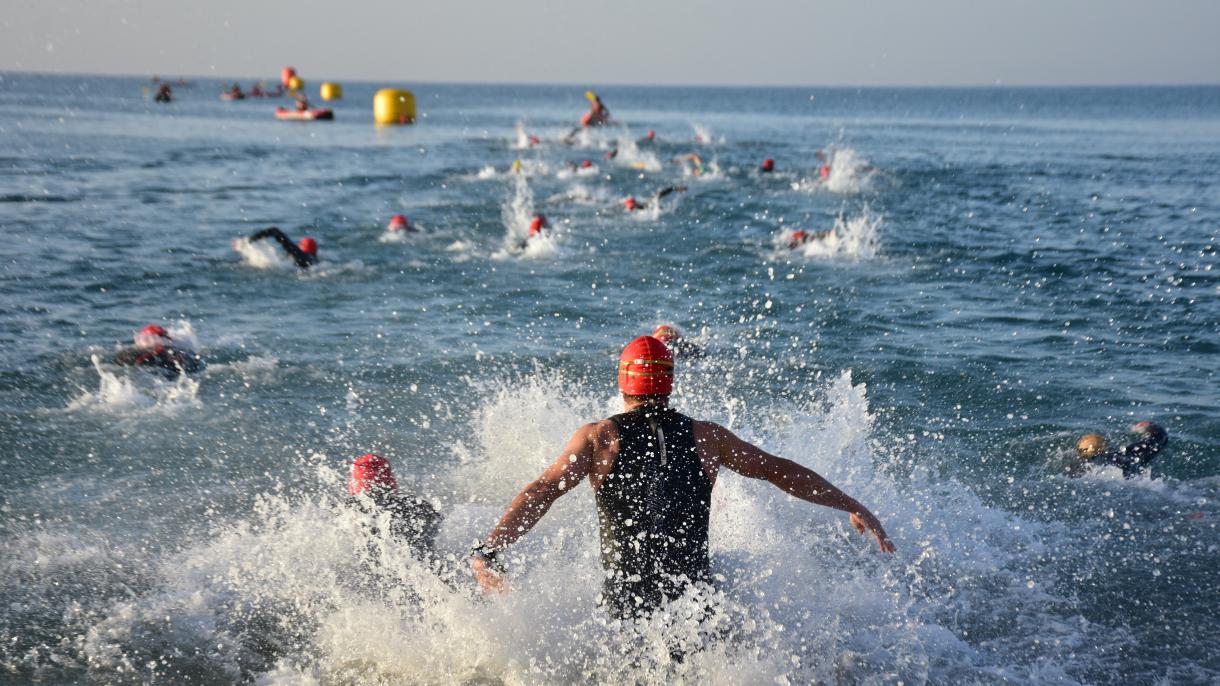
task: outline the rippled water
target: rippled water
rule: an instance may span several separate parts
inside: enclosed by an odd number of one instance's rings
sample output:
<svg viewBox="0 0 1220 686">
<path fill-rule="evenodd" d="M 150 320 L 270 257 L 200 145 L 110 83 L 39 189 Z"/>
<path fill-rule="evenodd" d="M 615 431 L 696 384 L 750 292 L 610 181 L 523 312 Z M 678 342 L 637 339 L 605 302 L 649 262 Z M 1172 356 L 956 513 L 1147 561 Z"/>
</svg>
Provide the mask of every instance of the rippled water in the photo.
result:
<svg viewBox="0 0 1220 686">
<path fill-rule="evenodd" d="M 1220 678 L 1217 578 L 1220 414 L 1216 381 L 1220 319 L 1220 89 L 607 89 L 599 92 L 625 126 L 560 143 L 585 106 L 582 88 L 418 85 L 419 125 L 381 130 L 371 126 L 371 84 L 347 84 L 333 123 L 277 123 L 270 101 L 219 102 L 220 82 L 197 81 L 168 106 L 150 102 L 139 79 L 2 75 L 0 97 L 0 681 L 406 682 L 1017 683 L 1211 683 Z M 386 540 L 369 552 L 354 516 L 337 506 L 347 461 L 369 450 L 388 455 L 402 479 L 446 511 L 442 545 L 458 556 L 581 423 L 616 411 L 613 365 L 620 346 L 669 320 L 705 342 L 710 357 L 680 368 L 675 404 L 817 470 L 877 511 L 900 548 L 894 557 L 877 555 L 839 516 L 730 475 L 716 487 L 712 551 L 721 582 L 714 616 L 703 628 L 667 618 L 630 630 L 610 624 L 597 607 L 596 521 L 587 489 L 566 497 L 518 547 L 509 597 L 484 603 L 463 576 L 442 582 Z M 1148 478 L 1062 475 L 1077 435 L 1097 429 L 1120 441 L 1126 424 L 1146 417 L 1165 424 L 1172 442 Z M 205 374 L 170 384 L 108 365 L 108 356 L 146 322 L 163 322 L 210 361 Z M 269 224 L 319 240 L 321 267 L 300 275 L 273 250 L 234 252 L 232 240 Z M 653 212 L 624 214 L 620 200 L 684 183 Z M 553 239 L 517 254 L 532 211 L 551 217 Z M 388 237 L 383 226 L 399 211 L 424 228 L 420 236 Z M 783 247 L 794 229 L 834 233 L 794 254 Z M 372 554 L 380 577 L 377 593 L 350 582 Z M 696 152 L 709 172 L 691 177 L 673 159 Z M 831 153 L 832 175 L 819 182 L 817 150 Z M 775 175 L 754 171 L 765 156 L 776 159 Z M 634 145 L 651 128 L 657 144 Z"/>
</svg>

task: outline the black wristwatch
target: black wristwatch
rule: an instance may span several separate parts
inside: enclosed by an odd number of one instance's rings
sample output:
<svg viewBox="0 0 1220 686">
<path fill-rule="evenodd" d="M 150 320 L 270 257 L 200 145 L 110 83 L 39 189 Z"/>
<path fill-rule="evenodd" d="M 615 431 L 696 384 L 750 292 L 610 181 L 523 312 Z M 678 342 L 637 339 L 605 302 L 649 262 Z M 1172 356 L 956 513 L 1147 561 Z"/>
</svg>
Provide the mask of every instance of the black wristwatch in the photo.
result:
<svg viewBox="0 0 1220 686">
<path fill-rule="evenodd" d="M 494 548 L 490 548 L 481 542 L 471 548 L 470 553 L 471 557 L 476 557 L 480 559 L 489 567 L 502 574 L 505 570 L 503 564 L 496 560 L 496 556 L 500 551 Z"/>
</svg>

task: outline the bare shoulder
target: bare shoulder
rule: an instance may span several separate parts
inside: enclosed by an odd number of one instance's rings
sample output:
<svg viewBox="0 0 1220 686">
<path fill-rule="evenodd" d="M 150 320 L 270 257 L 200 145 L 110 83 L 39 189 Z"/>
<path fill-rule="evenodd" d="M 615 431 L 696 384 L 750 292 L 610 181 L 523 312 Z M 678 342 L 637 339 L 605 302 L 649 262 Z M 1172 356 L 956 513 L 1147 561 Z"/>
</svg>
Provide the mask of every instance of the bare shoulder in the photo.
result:
<svg viewBox="0 0 1220 686">
<path fill-rule="evenodd" d="M 696 442 L 701 443 L 707 442 L 720 443 L 724 441 L 727 437 L 733 435 L 724 427 L 714 422 L 698 420 L 693 420 L 693 431 Z"/>
</svg>

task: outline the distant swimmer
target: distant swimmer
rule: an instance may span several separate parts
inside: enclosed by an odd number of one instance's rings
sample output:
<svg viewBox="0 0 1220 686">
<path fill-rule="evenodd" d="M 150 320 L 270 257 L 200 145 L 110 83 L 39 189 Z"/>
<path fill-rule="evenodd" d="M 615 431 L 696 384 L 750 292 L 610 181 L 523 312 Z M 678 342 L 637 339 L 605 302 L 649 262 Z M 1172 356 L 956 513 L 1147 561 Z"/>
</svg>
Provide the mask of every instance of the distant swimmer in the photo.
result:
<svg viewBox="0 0 1220 686">
<path fill-rule="evenodd" d="M 687 339 L 677 327 L 671 324 L 661 324 L 652 332 L 652 337 L 664 342 L 676 358 L 695 359 L 705 356 L 705 349 Z"/>
<path fill-rule="evenodd" d="M 529 226 L 527 237 L 519 243 L 518 247 L 523 250 L 527 247 L 532 239 L 543 236 L 551 227 L 549 221 L 545 215 L 541 214 L 534 214 L 531 219 Z"/>
<path fill-rule="evenodd" d="M 239 84 L 235 83 L 227 90 L 227 96 L 234 100 L 243 99 L 247 96 L 243 92 Z"/>
<path fill-rule="evenodd" d="M 172 102 L 174 98 L 170 84 L 161 82 L 154 97 L 154 101 L 160 103 L 167 103 Z"/>
<path fill-rule="evenodd" d="M 832 233 L 830 230 L 820 231 L 815 231 L 795 230 L 788 239 L 787 248 L 790 250 L 795 250 L 804 245 L 825 239 Z"/>
<path fill-rule="evenodd" d="M 713 488 L 722 466 L 751 479 L 764 480 L 798 498 L 848 513 L 855 529 L 872 534 L 883 552 L 896 550 L 878 518 L 869 509 L 808 468 L 769 453 L 745 441 L 718 424 L 693 419 L 669 407 L 674 375 L 674 358 L 664 343 L 650 336 L 640 336 L 624 347 L 618 362 L 618 382 L 625 412 L 580 427 L 550 466 L 516 496 L 492 531 L 472 549 L 469 561 L 477 582 L 486 593 L 507 591 L 504 569 L 497 557 L 536 525 L 557 499 L 588 477 L 598 514 L 601 562 L 606 574 L 599 602 L 617 619 L 644 618 L 696 585 L 708 586 L 714 582 L 709 555 L 709 528 Z M 807 541 L 791 540 L 792 563 L 800 565 L 810 555 Z M 564 524 L 581 526 L 574 519 Z"/>
<path fill-rule="evenodd" d="M 637 141 L 637 145 L 650 145 L 656 143 L 656 133 L 653 129 L 649 129 L 646 134 L 644 138 L 642 138 Z"/>
<path fill-rule="evenodd" d="M 395 540 L 408 546 L 413 556 L 424 561 L 435 559 L 435 540 L 443 517 L 429 501 L 417 495 L 409 495 L 402 493 L 388 461 L 382 456 L 370 453 L 364 455 L 353 462 L 348 483 L 349 501 L 352 506 L 372 516 L 386 511 L 390 515 L 389 532 Z"/>
<path fill-rule="evenodd" d="M 695 153 L 690 153 L 675 158 L 686 173 L 697 177 L 701 176 L 708 171 L 708 167 L 704 163 L 699 155 Z"/>
<path fill-rule="evenodd" d="M 815 154 L 815 158 L 821 163 L 819 167 L 819 178 L 823 180 L 827 180 L 831 172 L 831 167 L 826 154 L 823 150 L 818 150 Z"/>
<path fill-rule="evenodd" d="M 651 201 L 639 201 L 635 198 L 630 196 L 623 201 L 624 208 L 628 211 L 634 211 L 645 210 L 652 206 L 671 193 L 688 191 L 686 186 L 670 186 L 659 190 L 653 197 Z"/>
<path fill-rule="evenodd" d="M 206 365 L 198 354 L 175 343 L 166 330 L 161 325 L 149 324 L 133 336 L 134 345 L 121 350 L 112 358 L 115 364 L 126 366 L 140 367 L 155 371 L 168 380 L 174 380 L 181 374 L 192 374 L 200 372 Z"/>
<path fill-rule="evenodd" d="M 317 244 L 313 238 L 305 237 L 295 244 L 277 227 L 270 227 L 252 234 L 247 240 L 252 243 L 268 238 L 272 238 L 279 243 L 300 268 L 306 269 L 318 263 Z"/>
<path fill-rule="evenodd" d="M 767 157 L 762 163 L 759 169 L 760 173 L 770 173 L 774 171 L 775 163 L 773 159 Z"/>
<path fill-rule="evenodd" d="M 520 159 L 515 159 L 510 167 L 509 173 L 515 175 L 519 175 L 523 173 L 523 167 L 522 163 Z"/>
<path fill-rule="evenodd" d="M 1168 442 L 1167 432 L 1160 426 L 1150 421 L 1141 421 L 1131 426 L 1129 431 L 1137 436 L 1137 440 L 1117 450 L 1110 450 L 1105 437 L 1092 432 L 1080 438 L 1076 445 L 1077 459 L 1071 466 L 1069 471 L 1073 475 L 1079 475 L 1091 466 L 1115 466 L 1121 469 L 1124 477 L 1128 479 L 1138 476 L 1148 468 Z"/>
<path fill-rule="evenodd" d="M 394 214 L 387 226 L 387 231 L 393 233 L 401 232 L 402 233 L 417 233 L 420 231 L 414 225 L 410 224 L 406 216 L 401 214 Z"/>
</svg>

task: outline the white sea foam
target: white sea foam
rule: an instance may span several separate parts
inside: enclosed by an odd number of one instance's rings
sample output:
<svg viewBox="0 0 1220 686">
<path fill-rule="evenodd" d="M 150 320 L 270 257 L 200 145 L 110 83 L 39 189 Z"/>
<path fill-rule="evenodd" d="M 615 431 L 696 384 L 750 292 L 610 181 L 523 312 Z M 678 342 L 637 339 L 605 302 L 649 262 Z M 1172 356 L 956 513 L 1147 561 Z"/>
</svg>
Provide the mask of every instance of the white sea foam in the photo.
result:
<svg viewBox="0 0 1220 686">
<path fill-rule="evenodd" d="M 267 240 L 252 242 L 245 238 L 238 238 L 233 241 L 233 248 L 240 256 L 244 265 L 260 269 L 273 269 L 290 270 L 296 268 L 295 262 L 287 256 L 281 246 L 273 241 Z"/>
<path fill-rule="evenodd" d="M 806 401 L 734 412 L 717 396 L 689 396 L 678 401 L 769 449 L 808 465 L 875 510 L 900 549 L 893 557 L 879 553 L 871 539 L 855 534 L 841 513 L 799 502 L 767 484 L 723 473 L 712 496 L 711 547 L 720 590 L 682 599 L 639 626 L 619 626 L 595 605 L 601 577 L 593 499 L 585 483 L 557 502 L 539 525 L 507 554 L 512 593 L 489 601 L 480 598 L 460 564 L 461 551 L 489 529 L 509 499 L 559 453 L 568 437 L 583 421 L 618 410 L 612 393 L 579 393 L 580 383 L 544 371 L 512 379 L 485 380 L 472 389 L 480 399 L 468 440 L 456 445 L 451 487 L 470 504 L 450 505 L 441 536 L 441 549 L 453 551 L 459 572 L 446 582 L 385 537 L 368 534 L 361 517 L 324 496 L 266 495 L 249 514 L 163 560 L 144 592 L 118 595 L 80 615 L 79 657 L 99 679 L 111 674 L 185 673 L 229 680 L 256 678 L 262 683 L 490 682 L 495 683 L 853 683 L 1070 682 L 1096 656 L 1089 646 L 1120 645 L 1129 639 L 1117 628 L 1092 625 L 1075 615 L 1033 563 L 1046 548 L 1076 535 L 1070 528 L 1035 523 L 989 507 L 956 482 L 920 469 L 905 474 L 892 469 L 890 448 L 877 437 L 865 389 L 841 373 Z M 343 475 L 316 454 L 318 482 L 326 492 L 341 492 Z M 694 621 L 703 603 L 712 608 L 705 622 Z M 987 630 L 997 623 L 1025 630 Z"/>
<path fill-rule="evenodd" d="M 99 412 L 121 416 L 137 416 L 145 414 L 174 414 L 185 408 L 196 407 L 201 404 L 197 398 L 199 382 L 185 374 L 172 381 L 167 381 L 148 371 L 139 369 L 122 369 L 103 363 L 99 355 L 93 354 L 91 361 L 100 381 L 97 390 L 81 389 L 80 393 L 70 401 L 67 407 L 68 411 L 86 411 Z"/>
<path fill-rule="evenodd" d="M 825 235 L 798 246 L 794 250 L 788 247 L 793 239 L 794 231 L 789 230 L 781 232 L 774 240 L 773 259 L 786 259 L 795 254 L 807 258 L 828 259 L 833 258 L 868 259 L 876 256 L 880 243 L 880 228 L 882 224 L 882 216 L 865 207 L 858 216 L 847 218 L 842 215 L 836 217 L 832 227 Z"/>
</svg>

